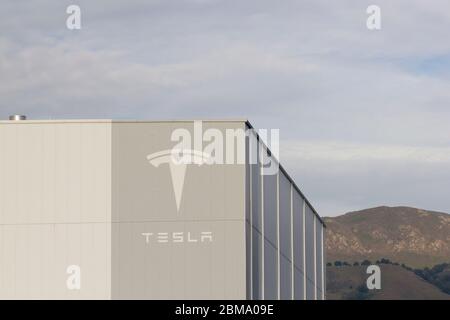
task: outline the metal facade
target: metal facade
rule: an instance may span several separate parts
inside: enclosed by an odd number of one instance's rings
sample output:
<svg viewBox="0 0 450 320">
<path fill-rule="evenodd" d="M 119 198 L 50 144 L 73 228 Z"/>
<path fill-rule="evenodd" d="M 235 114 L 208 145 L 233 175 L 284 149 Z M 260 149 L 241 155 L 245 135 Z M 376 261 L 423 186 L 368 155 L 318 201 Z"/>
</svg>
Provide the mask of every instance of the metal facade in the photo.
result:
<svg viewBox="0 0 450 320">
<path fill-rule="evenodd" d="M 0 299 L 7 299 L 313 299 L 323 299 L 325 290 L 323 243 L 323 224 L 313 209 L 283 169 L 274 175 L 265 174 L 266 169 L 261 162 L 251 163 L 249 139 L 236 138 L 236 150 L 244 149 L 245 159 L 243 164 L 187 165 L 182 181 L 174 182 L 170 165 L 162 162 L 152 166 L 148 156 L 174 148 L 171 136 L 176 129 L 183 129 L 195 136 L 197 128 L 194 121 L 140 121 L 76 120 L 28 121 L 0 121 Z M 227 129 L 246 130 L 250 127 L 245 120 L 230 121 L 203 121 L 201 130 L 225 133 Z M 68 288 L 68 266 L 80 266 L 82 286 L 78 289 Z M 256 147 L 263 159 L 275 161 L 265 146 L 259 143 Z M 173 191 L 182 184 L 182 195 Z"/>
<path fill-rule="evenodd" d="M 286 172 L 281 165 L 278 171 L 274 174 L 265 174 L 265 163 L 277 162 L 269 150 L 256 133 L 248 139 L 248 143 L 256 149 L 262 160 L 248 165 L 247 172 L 247 179 L 250 183 L 249 209 L 252 214 L 248 214 L 251 235 L 247 238 L 252 240 L 249 246 L 251 260 L 248 264 L 252 281 L 249 299 L 318 300 L 325 299 L 325 260 L 323 246 L 324 224 L 309 202 Z"/>
</svg>

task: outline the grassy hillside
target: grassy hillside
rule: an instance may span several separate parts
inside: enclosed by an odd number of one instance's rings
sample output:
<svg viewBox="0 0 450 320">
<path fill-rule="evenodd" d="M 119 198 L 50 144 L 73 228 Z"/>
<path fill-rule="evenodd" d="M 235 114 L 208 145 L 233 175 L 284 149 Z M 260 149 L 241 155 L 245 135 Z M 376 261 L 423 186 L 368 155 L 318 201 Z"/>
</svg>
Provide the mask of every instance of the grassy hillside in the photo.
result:
<svg viewBox="0 0 450 320">
<path fill-rule="evenodd" d="M 414 270 L 415 274 L 425 280 L 441 289 L 444 292 L 450 295 L 450 264 L 445 263 L 437 265 L 432 268 L 427 268 L 419 270 Z"/>
<path fill-rule="evenodd" d="M 390 265 L 380 265 L 381 271 L 381 290 L 367 290 L 366 281 L 368 277 L 365 266 L 357 266 L 327 267 L 327 299 L 334 300 L 360 299 L 381 300 L 415 300 L 419 299 L 450 300 L 450 295 L 444 293 L 440 289 L 416 275 L 413 271 L 410 271 L 400 266 Z"/>
</svg>

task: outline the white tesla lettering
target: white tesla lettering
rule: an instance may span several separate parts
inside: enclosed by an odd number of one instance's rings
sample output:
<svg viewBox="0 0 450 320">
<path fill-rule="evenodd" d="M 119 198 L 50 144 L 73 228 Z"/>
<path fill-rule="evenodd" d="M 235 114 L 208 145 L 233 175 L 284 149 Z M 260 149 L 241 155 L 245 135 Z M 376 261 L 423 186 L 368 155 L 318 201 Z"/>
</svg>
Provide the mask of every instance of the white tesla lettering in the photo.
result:
<svg viewBox="0 0 450 320">
<path fill-rule="evenodd" d="M 147 244 L 162 243 L 160 244 L 169 243 L 208 243 L 213 242 L 213 234 L 211 231 L 191 232 L 185 232 L 177 231 L 175 232 L 145 232 L 140 234 L 145 238 L 145 243 Z"/>
</svg>

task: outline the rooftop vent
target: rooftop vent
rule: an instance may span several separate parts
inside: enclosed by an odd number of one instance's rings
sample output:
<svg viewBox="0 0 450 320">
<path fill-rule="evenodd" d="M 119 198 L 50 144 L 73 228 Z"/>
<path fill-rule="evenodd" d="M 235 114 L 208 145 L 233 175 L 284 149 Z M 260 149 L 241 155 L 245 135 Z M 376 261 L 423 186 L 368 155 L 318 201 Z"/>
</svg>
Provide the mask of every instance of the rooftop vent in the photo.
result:
<svg viewBox="0 0 450 320">
<path fill-rule="evenodd" d="M 26 116 L 24 115 L 11 115 L 10 117 L 9 115 L 9 120 L 14 121 L 21 121 L 26 120 Z"/>
</svg>

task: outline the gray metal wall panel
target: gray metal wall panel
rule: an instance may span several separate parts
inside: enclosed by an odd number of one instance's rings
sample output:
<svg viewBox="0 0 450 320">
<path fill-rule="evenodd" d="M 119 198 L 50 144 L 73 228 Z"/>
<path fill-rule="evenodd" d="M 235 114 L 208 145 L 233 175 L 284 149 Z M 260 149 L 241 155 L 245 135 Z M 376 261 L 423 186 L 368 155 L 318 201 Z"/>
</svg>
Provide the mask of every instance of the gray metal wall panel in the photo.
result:
<svg viewBox="0 0 450 320">
<path fill-rule="evenodd" d="M 259 145 L 256 140 L 256 137 L 252 134 L 251 139 L 255 139 L 250 143 L 255 143 L 252 145 L 255 149 L 250 152 L 256 153 L 251 156 L 257 156 L 257 159 L 252 158 L 253 163 L 250 163 L 251 171 L 250 177 L 251 179 L 251 200 L 252 234 L 252 298 L 256 300 L 262 299 L 263 283 L 263 262 L 262 258 L 263 252 L 262 225 L 262 186 L 261 167 L 260 158 L 258 157 Z"/>
<path fill-rule="evenodd" d="M 303 214 L 304 201 L 300 194 L 294 190 L 293 195 L 293 205 L 294 213 L 293 211 L 294 231 L 294 244 L 294 264 L 295 268 L 294 273 L 294 281 L 295 287 L 294 292 L 294 296 L 296 300 L 304 300 L 304 274 L 305 270 L 304 261 L 304 236 L 303 232 L 304 228 L 304 212 Z"/>
<path fill-rule="evenodd" d="M 250 221 L 246 221 L 245 239 L 246 243 L 245 242 L 246 252 L 246 295 L 247 299 L 251 299 L 252 297 L 252 246 L 252 240 L 251 242 L 252 234 L 252 227 Z"/>
<path fill-rule="evenodd" d="M 307 278 L 306 285 L 306 299 L 309 300 L 314 300 L 316 299 L 315 292 L 315 286 L 314 282 L 308 279 Z"/>
<path fill-rule="evenodd" d="M 266 175 L 263 177 L 264 181 L 264 231 L 264 237 L 272 243 L 277 248 L 278 237 L 277 216 L 278 209 L 277 198 L 277 175 Z"/>
<path fill-rule="evenodd" d="M 291 183 L 281 170 L 279 176 L 279 227 L 280 249 L 280 299 L 286 300 L 292 298 L 292 254 L 291 247 L 292 249 L 291 218 Z"/>
<path fill-rule="evenodd" d="M 294 267 L 294 300 L 303 300 L 305 299 L 304 294 L 304 274 L 298 268 Z"/>
<path fill-rule="evenodd" d="M 280 299 L 283 300 L 291 300 L 292 298 L 292 265 L 291 261 L 287 259 L 282 255 L 281 254 L 280 261 Z"/>
<path fill-rule="evenodd" d="M 326 300 L 327 284 L 327 278 L 326 269 L 327 260 L 325 244 L 326 243 L 325 241 L 326 231 L 324 226 L 322 226 L 322 246 L 323 266 L 322 270 L 323 280 L 323 299 Z"/>
<path fill-rule="evenodd" d="M 269 242 L 266 239 L 264 242 L 264 300 L 271 300 L 278 299 L 278 250 Z"/>
<path fill-rule="evenodd" d="M 263 180 L 263 209 L 264 261 L 264 299 L 278 299 L 278 227 L 278 174 L 264 174 L 262 178 Z M 263 154 L 263 164 L 270 163 L 272 160 L 265 148 L 262 154 Z M 264 169 L 263 173 L 267 173 L 266 169 Z"/>
<path fill-rule="evenodd" d="M 291 183 L 284 174 L 280 171 L 279 178 L 279 218 L 280 226 L 279 224 L 280 246 L 280 251 L 287 259 L 292 260 L 291 253 L 291 188 Z"/>
<path fill-rule="evenodd" d="M 252 297 L 252 239 L 251 204 L 251 166 L 249 156 L 249 148 L 248 137 L 246 137 L 245 152 L 245 192 L 246 190 L 245 199 L 245 204 L 246 226 L 245 234 L 246 260 L 246 295 L 247 299 L 251 299 Z"/>
<path fill-rule="evenodd" d="M 251 163 L 252 195 L 252 223 L 254 227 L 262 234 L 262 227 L 261 196 L 262 192 L 261 187 L 261 179 L 262 181 L 261 172 L 261 168 L 260 159 L 258 156 L 257 163 Z M 255 145 L 257 154 L 259 154 L 259 145 L 257 144 Z"/>
<path fill-rule="evenodd" d="M 322 298 L 323 284 L 322 280 L 323 278 L 323 274 L 322 270 L 323 266 L 322 255 L 322 235 L 323 227 L 316 217 L 316 269 L 317 281 L 316 285 L 318 290 L 318 299 L 321 300 Z"/>
<path fill-rule="evenodd" d="M 306 277 L 315 287 L 315 263 L 314 258 L 315 252 L 314 241 L 315 243 L 314 232 L 314 215 L 311 209 L 306 204 L 305 217 L 306 224 L 305 226 L 306 238 L 305 236 L 306 243 L 305 241 L 306 255 Z M 307 286 L 308 288 L 308 283 Z"/>
<path fill-rule="evenodd" d="M 253 236 L 252 247 L 252 291 L 253 289 L 252 296 L 254 300 L 262 299 L 262 288 L 263 284 L 262 273 L 263 266 L 262 257 L 262 244 L 263 242 L 261 233 L 257 230 L 253 228 L 252 238 Z"/>
</svg>

